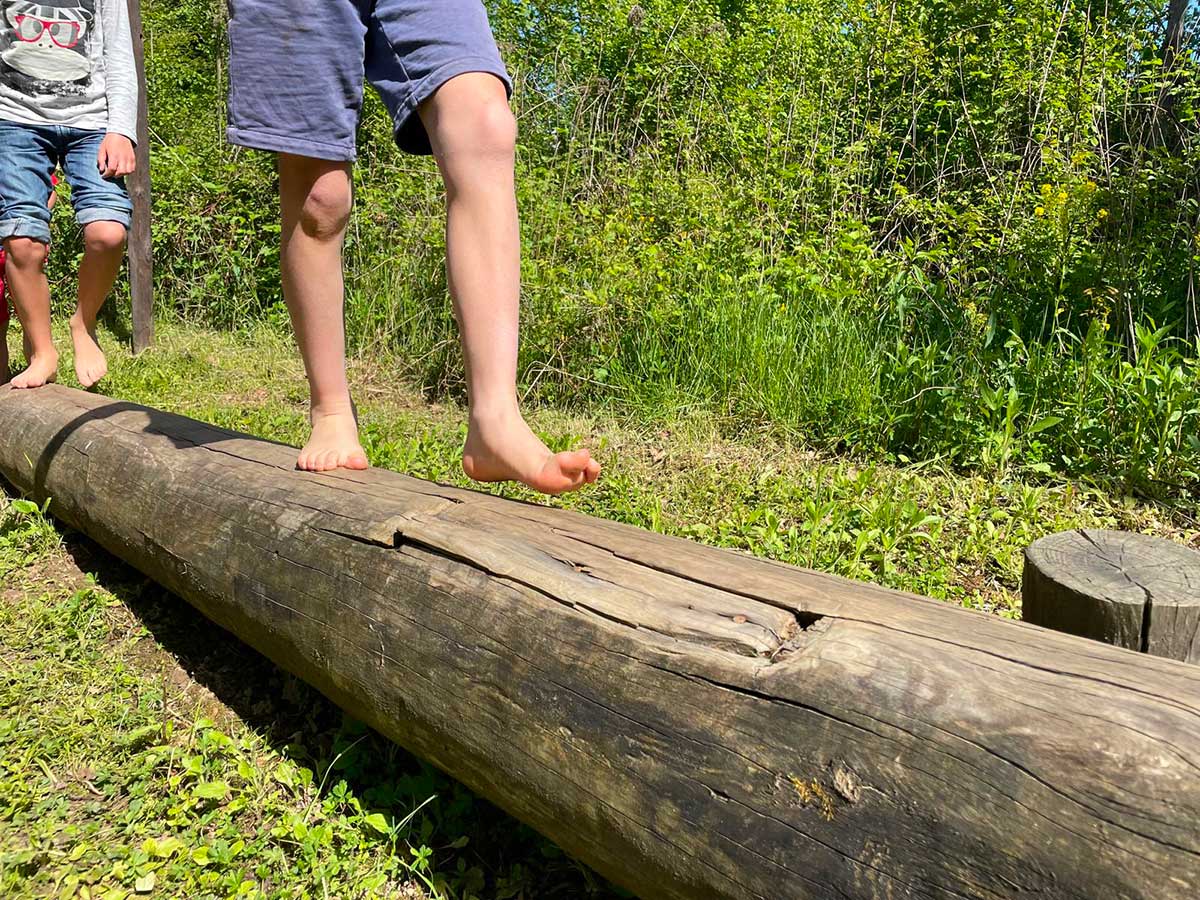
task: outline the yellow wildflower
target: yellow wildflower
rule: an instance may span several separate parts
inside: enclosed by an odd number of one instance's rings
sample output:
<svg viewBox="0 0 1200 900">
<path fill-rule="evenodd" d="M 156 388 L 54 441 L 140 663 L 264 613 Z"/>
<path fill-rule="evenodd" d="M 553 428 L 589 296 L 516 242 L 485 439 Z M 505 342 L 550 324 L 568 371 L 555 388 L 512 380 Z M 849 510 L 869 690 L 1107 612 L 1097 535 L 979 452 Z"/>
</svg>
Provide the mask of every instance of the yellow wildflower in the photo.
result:
<svg viewBox="0 0 1200 900">
<path fill-rule="evenodd" d="M 1097 215 L 1098 219 L 1103 220 L 1107 218 L 1109 214 L 1107 210 L 1102 208 L 1098 211 Z"/>
<path fill-rule="evenodd" d="M 1036 216 L 1040 217 L 1045 215 L 1045 211 L 1044 207 L 1039 205 L 1034 210 Z"/>
</svg>

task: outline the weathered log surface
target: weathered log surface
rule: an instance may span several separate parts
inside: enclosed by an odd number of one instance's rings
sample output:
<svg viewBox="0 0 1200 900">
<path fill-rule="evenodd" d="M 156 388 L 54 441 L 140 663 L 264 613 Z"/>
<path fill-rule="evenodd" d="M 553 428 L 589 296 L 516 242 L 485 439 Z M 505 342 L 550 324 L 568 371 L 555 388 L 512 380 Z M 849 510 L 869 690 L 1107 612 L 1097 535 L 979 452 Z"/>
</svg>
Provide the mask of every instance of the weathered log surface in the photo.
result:
<svg viewBox="0 0 1200 900">
<path fill-rule="evenodd" d="M 357 715 L 646 898 L 1074 898 L 1191 900 L 1200 895 L 1200 669 L 892 592 L 539 506 L 520 504 L 380 471 L 310 475 L 293 471 L 295 451 L 161 412 L 52 386 L 35 392 L 0 391 L 0 472 L 24 492 L 53 499 L 51 510 Z"/>
<path fill-rule="evenodd" d="M 1034 543 L 1026 552 L 1022 592 L 1023 619 L 1027 622 L 1141 652 L 1192 663 L 1200 663 L 1200 554 L 1168 540 L 1134 533 L 1102 530 L 1076 530 L 1048 536 Z"/>
</svg>

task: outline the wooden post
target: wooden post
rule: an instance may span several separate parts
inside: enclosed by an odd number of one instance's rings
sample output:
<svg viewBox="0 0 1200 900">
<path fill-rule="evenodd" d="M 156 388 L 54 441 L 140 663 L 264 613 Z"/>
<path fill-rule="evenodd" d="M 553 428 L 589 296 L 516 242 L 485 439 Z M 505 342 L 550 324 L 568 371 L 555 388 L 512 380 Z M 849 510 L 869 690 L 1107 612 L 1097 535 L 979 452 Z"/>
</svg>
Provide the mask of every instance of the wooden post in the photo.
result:
<svg viewBox="0 0 1200 900">
<path fill-rule="evenodd" d="M 1034 543 L 1026 553 L 1022 594 L 1023 618 L 1026 622 L 1140 652 L 1200 664 L 1200 554 L 1171 541 L 1134 533 L 1100 530 L 1077 530 L 1051 535 Z"/>
<path fill-rule="evenodd" d="M 127 181 L 134 208 L 133 221 L 128 250 L 133 322 L 133 352 L 139 353 L 149 347 L 153 340 L 153 281 L 151 227 L 151 189 L 147 89 L 144 62 L 144 49 L 139 0 L 128 0 L 128 5 L 139 92 L 136 156 L 136 170 Z"/>
<path fill-rule="evenodd" d="M 382 471 L 298 473 L 295 450 L 148 408 L 51 384 L 34 392 L 0 388 L 0 475 L 50 510 L 362 719 L 560 843 L 563 848 L 647 900 L 1195 900 L 1200 888 L 1200 668 L 645 531 L 559 509 L 526 504 Z"/>
</svg>

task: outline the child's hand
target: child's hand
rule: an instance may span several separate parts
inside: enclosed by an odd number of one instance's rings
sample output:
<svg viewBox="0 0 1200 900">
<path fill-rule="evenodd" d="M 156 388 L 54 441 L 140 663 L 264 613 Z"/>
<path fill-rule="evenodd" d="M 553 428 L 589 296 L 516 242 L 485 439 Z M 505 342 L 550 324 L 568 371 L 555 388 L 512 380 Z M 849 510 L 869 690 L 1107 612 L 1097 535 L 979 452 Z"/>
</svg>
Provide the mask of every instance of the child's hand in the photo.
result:
<svg viewBox="0 0 1200 900">
<path fill-rule="evenodd" d="M 115 133 L 108 133 L 103 140 L 98 156 L 98 167 L 103 178 L 113 178 L 122 177 L 132 173 L 136 167 L 135 155 L 133 145 L 129 138 L 123 135 Z"/>
</svg>

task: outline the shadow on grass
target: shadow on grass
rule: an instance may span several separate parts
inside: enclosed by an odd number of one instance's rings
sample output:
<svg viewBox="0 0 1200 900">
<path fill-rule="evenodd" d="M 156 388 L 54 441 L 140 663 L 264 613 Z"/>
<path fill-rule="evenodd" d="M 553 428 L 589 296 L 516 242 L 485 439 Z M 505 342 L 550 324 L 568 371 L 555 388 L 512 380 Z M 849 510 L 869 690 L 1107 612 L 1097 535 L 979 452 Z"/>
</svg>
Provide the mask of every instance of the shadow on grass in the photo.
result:
<svg viewBox="0 0 1200 900">
<path fill-rule="evenodd" d="M 80 569 L 93 575 L 98 585 L 122 601 L 191 680 L 211 692 L 226 711 L 263 737 L 272 747 L 313 771 L 316 784 L 330 771 L 327 788 L 342 780 L 366 805 L 402 819 L 432 796 L 415 821 L 414 839 L 435 849 L 438 870 L 446 874 L 456 867 L 458 857 L 483 872 L 485 886 L 474 885 L 476 896 L 504 898 L 605 898 L 630 897 L 497 808 L 344 713 L 324 697 L 171 594 L 82 535 L 70 533 L 65 548 Z M 449 857 L 439 851 L 466 837 L 466 846 Z M 206 709 L 203 714 L 219 720 L 221 713 Z"/>
</svg>

